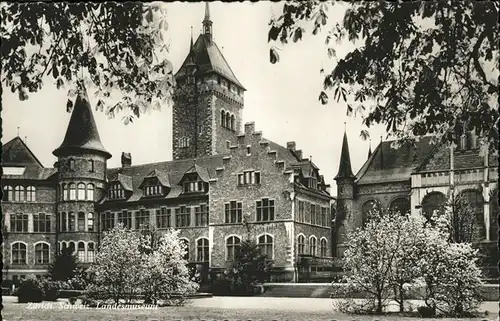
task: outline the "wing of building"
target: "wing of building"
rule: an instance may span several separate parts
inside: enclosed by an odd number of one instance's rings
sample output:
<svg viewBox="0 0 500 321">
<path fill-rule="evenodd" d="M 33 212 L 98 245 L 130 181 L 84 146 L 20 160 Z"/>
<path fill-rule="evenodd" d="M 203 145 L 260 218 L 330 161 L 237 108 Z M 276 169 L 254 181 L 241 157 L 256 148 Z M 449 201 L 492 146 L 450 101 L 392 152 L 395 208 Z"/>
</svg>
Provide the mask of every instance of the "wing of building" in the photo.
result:
<svg viewBox="0 0 500 321">
<path fill-rule="evenodd" d="M 332 256 L 330 211 L 332 200 L 328 186 L 316 165 L 309 159 L 304 159 L 293 141 L 282 146 L 265 138 L 252 121 L 243 125 L 244 88 L 231 69 L 212 37 L 212 26 L 207 3 L 202 33 L 194 43 L 192 38 L 188 55 L 176 74 L 177 86 L 174 96 L 172 140 L 173 144 L 173 161 L 134 165 L 130 153 L 121 154 L 122 166 L 118 168 L 107 168 L 107 160 L 112 156 L 102 145 L 89 101 L 84 94 L 78 95 L 63 143 L 52 153 L 58 158 L 54 168 L 45 168 L 20 138 L 15 138 L 3 146 L 3 167 L 2 182 L 4 194 L 2 205 L 4 216 L 4 278 L 17 280 L 29 274 L 44 275 L 58 250 L 67 247 L 72 248 L 83 265 L 91 263 L 105 231 L 120 223 L 131 229 L 141 229 L 150 223 L 160 230 L 176 228 L 188 246 L 188 261 L 200 272 L 204 281 L 212 274 L 221 272 L 233 260 L 234 248 L 247 238 L 256 241 L 273 262 L 272 281 L 298 281 L 302 271 L 315 270 L 319 274 L 331 268 Z"/>
<path fill-rule="evenodd" d="M 350 229 L 363 226 L 371 210 L 376 206 L 404 213 L 431 215 L 433 211 L 442 207 L 451 195 L 462 195 L 473 208 L 476 215 L 476 228 L 478 232 L 476 243 L 482 250 L 486 260 L 482 260 L 487 278 L 497 278 L 498 246 L 498 158 L 491 154 L 481 155 L 479 150 L 480 140 L 471 132 L 463 137 L 460 146 L 451 148 L 438 144 L 432 144 L 432 137 L 425 137 L 413 145 L 395 146 L 396 141 L 383 141 L 373 151 L 356 175 L 352 174 L 347 136 L 344 136 L 339 173 L 336 178 L 337 184 L 337 213 L 334 231 L 335 255 L 340 257 L 345 249 L 345 237 Z"/>
</svg>

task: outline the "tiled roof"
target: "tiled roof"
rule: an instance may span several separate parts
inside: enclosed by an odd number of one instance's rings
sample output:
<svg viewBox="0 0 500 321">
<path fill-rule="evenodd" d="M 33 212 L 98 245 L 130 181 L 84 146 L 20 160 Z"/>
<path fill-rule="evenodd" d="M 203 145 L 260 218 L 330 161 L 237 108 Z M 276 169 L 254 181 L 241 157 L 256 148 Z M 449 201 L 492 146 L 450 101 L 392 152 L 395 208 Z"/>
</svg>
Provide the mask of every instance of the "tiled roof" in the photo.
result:
<svg viewBox="0 0 500 321">
<path fill-rule="evenodd" d="M 192 51 L 194 55 L 194 60 L 198 68 L 198 72 L 205 74 L 207 73 L 214 72 L 220 74 L 243 89 L 244 89 L 243 85 L 238 80 L 215 42 L 209 38 L 209 36 L 204 34 L 200 34 L 193 46 Z M 181 77 L 185 75 L 185 66 L 188 62 L 191 55 L 191 51 L 181 66 L 175 77 Z"/>
<path fill-rule="evenodd" d="M 410 180 L 412 171 L 421 164 L 432 153 L 436 146 L 431 144 L 431 137 L 424 137 L 413 145 L 400 146 L 397 150 L 390 145 L 395 141 L 387 141 L 380 143 L 356 175 L 358 184 L 367 184 L 393 182 Z"/>
<path fill-rule="evenodd" d="M 89 101 L 85 94 L 79 94 L 76 99 L 74 108 L 69 122 L 64 140 L 60 147 L 53 151 L 54 156 L 58 156 L 62 153 L 77 150 L 82 150 L 97 151 L 103 153 L 108 158 L 112 157 L 110 153 L 106 151 L 100 140 L 98 130 L 94 119 Z"/>
<path fill-rule="evenodd" d="M 341 152 L 340 162 L 338 174 L 336 175 L 335 179 L 342 178 L 350 178 L 354 177 L 352 170 L 349 150 L 347 136 L 346 132 L 344 132 L 343 142 Z"/>
</svg>

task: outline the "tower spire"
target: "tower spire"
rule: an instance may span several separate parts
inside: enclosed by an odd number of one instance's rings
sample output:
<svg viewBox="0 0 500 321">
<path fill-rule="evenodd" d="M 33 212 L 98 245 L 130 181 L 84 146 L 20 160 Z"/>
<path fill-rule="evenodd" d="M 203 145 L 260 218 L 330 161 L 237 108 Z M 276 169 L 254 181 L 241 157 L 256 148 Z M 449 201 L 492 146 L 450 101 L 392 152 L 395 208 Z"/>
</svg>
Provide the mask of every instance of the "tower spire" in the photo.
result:
<svg viewBox="0 0 500 321">
<path fill-rule="evenodd" d="M 193 46 L 193 26 L 191 26 L 191 32 L 190 47 L 190 52 L 192 52 L 194 44 Z"/>
<path fill-rule="evenodd" d="M 203 22 L 202 21 L 203 27 L 203 32 L 209 39 L 210 41 L 212 38 L 212 22 L 210 18 L 210 15 L 209 2 L 205 2 L 205 14 Z"/>
<path fill-rule="evenodd" d="M 352 178 L 355 176 L 352 172 L 348 142 L 346 131 L 344 131 L 343 143 L 342 146 L 340 162 L 339 169 L 338 173 L 335 179 L 344 178 Z"/>
<path fill-rule="evenodd" d="M 371 138 L 369 141 L 369 145 L 368 158 L 372 155 L 371 144 Z"/>
</svg>

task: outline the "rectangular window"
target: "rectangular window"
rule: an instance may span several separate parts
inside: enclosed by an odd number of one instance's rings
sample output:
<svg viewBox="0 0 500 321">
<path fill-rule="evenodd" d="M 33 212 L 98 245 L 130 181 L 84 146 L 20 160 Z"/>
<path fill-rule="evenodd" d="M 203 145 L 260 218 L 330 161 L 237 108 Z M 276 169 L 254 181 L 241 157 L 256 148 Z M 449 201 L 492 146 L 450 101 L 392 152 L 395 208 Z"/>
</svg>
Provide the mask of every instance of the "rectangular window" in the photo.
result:
<svg viewBox="0 0 500 321">
<path fill-rule="evenodd" d="M 78 221 L 77 219 L 78 227 L 78 231 L 85 231 L 85 213 L 81 212 L 79 212 L 78 215 Z"/>
<path fill-rule="evenodd" d="M 110 188 L 108 192 L 108 195 L 109 199 L 120 199 L 125 198 L 125 193 L 120 183 L 113 183 Z"/>
<path fill-rule="evenodd" d="M 321 225 L 326 227 L 328 226 L 327 221 L 327 209 L 326 207 L 322 207 L 322 208 Z"/>
<path fill-rule="evenodd" d="M 68 230 L 72 232 L 76 231 L 76 218 L 75 213 L 71 212 L 69 214 L 69 228 Z"/>
<path fill-rule="evenodd" d="M 238 185 L 256 185 L 260 184 L 260 172 L 252 171 L 244 171 L 243 173 L 239 173 L 238 176 Z"/>
<path fill-rule="evenodd" d="M 299 201 L 298 206 L 299 204 L 298 215 L 298 221 L 301 222 L 305 222 L 304 204 L 304 201 Z"/>
<path fill-rule="evenodd" d="M 138 229 L 142 229 L 146 228 L 149 224 L 149 211 L 147 210 L 141 209 L 140 211 L 136 211 L 135 224 L 135 228 Z"/>
<path fill-rule="evenodd" d="M 101 227 L 102 231 L 106 231 L 114 228 L 114 214 L 116 213 L 111 212 L 107 211 L 109 212 L 101 213 Z"/>
<path fill-rule="evenodd" d="M 311 223 L 312 225 L 316 225 L 317 221 L 316 223 L 316 206 L 315 204 L 311 204 Z"/>
<path fill-rule="evenodd" d="M 203 181 L 195 180 L 189 180 L 185 182 L 184 182 L 183 186 L 184 192 L 185 193 L 204 192 L 204 183 Z"/>
<path fill-rule="evenodd" d="M 124 224 L 123 225 L 124 227 L 130 229 L 132 228 L 132 212 L 125 210 L 121 211 L 123 212 L 118 213 L 118 223 Z"/>
<path fill-rule="evenodd" d="M 209 209 L 207 205 L 203 204 L 195 208 L 195 226 L 199 227 L 202 226 L 208 226 L 209 220 Z"/>
<path fill-rule="evenodd" d="M 311 210 L 312 204 L 308 203 L 310 202 L 305 202 L 305 207 L 306 205 L 305 210 L 306 210 L 305 215 L 305 222 L 310 223 L 311 221 Z"/>
<path fill-rule="evenodd" d="M 42 213 L 38 213 L 40 214 L 34 214 L 33 217 L 33 231 L 36 232 L 44 233 L 52 231 L 51 230 L 51 228 L 50 215 Z"/>
<path fill-rule="evenodd" d="M 225 208 L 225 223 L 241 223 L 242 221 L 242 202 L 230 201 L 232 202 L 226 203 L 224 204 Z"/>
<path fill-rule="evenodd" d="M 264 198 L 261 200 L 256 202 L 256 211 L 257 221 L 273 221 L 274 219 L 274 200 L 266 199 L 268 198 Z"/>
<path fill-rule="evenodd" d="M 94 213 L 91 212 L 87 214 L 87 228 L 89 232 L 95 231 L 94 230 Z"/>
<path fill-rule="evenodd" d="M 179 207 L 181 208 L 177 208 L 175 209 L 176 217 L 176 227 L 189 227 L 190 225 L 191 208 L 184 206 Z"/>
<path fill-rule="evenodd" d="M 156 219 L 157 227 L 160 228 L 167 228 L 171 227 L 170 222 L 171 210 L 170 208 L 162 207 L 161 209 L 157 209 L 156 212 Z"/>
<path fill-rule="evenodd" d="M 10 228 L 11 232 L 28 232 L 28 214 L 24 214 L 18 213 L 20 214 L 11 214 L 10 217 Z"/>
<path fill-rule="evenodd" d="M 94 160 L 89 160 L 88 163 L 89 168 L 89 172 L 94 172 Z"/>
<path fill-rule="evenodd" d="M 61 217 L 61 231 L 65 232 L 66 230 L 67 232 L 67 214 L 66 212 L 62 212 Z"/>
</svg>

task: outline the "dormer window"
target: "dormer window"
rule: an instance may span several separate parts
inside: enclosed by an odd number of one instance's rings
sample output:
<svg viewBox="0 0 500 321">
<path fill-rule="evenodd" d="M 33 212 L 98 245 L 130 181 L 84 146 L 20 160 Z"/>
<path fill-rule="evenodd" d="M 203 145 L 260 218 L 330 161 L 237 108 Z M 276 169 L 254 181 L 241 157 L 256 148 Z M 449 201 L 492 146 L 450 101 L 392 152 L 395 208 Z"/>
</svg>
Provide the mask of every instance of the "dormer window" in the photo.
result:
<svg viewBox="0 0 500 321">
<path fill-rule="evenodd" d="M 162 186 L 158 185 L 148 185 L 144 187 L 144 192 L 145 196 L 159 196 L 164 194 L 164 191 Z"/>
<path fill-rule="evenodd" d="M 312 188 L 317 189 L 317 179 L 312 177 L 310 178 L 309 179 L 309 188 Z"/>
<path fill-rule="evenodd" d="M 204 184 L 202 181 L 196 180 L 192 180 L 188 181 L 189 180 L 185 181 L 183 185 L 184 193 L 200 192 L 204 192 Z"/>
<path fill-rule="evenodd" d="M 111 199 L 121 199 L 125 198 L 125 192 L 123 188 L 119 182 L 116 182 L 112 183 L 108 191 L 108 198 Z"/>
</svg>

